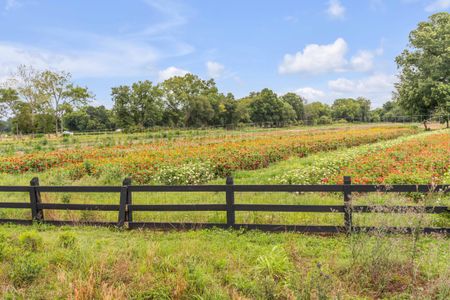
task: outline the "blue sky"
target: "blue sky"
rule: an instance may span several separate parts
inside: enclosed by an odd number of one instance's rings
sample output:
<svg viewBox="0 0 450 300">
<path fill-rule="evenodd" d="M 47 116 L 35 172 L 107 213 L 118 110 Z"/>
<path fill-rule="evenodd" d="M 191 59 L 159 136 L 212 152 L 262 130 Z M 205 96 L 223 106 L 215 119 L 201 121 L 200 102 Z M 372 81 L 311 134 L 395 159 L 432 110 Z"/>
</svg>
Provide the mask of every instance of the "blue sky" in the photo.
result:
<svg viewBox="0 0 450 300">
<path fill-rule="evenodd" d="M 88 86 L 96 95 L 96 103 L 111 107 L 110 87 L 147 79 L 158 82 L 172 76 L 191 72 L 203 78 L 214 78 L 222 92 L 233 92 L 238 98 L 268 86 L 279 94 L 293 91 L 312 101 L 316 99 L 330 104 L 335 98 L 363 96 L 370 98 L 375 108 L 390 99 L 397 71 L 394 59 L 407 45 L 409 32 L 434 12 L 450 10 L 450 0 L 378 0 L 256 1 L 236 1 L 114 0 L 79 1 L 0 0 L 0 81 L 4 80 L 20 63 L 42 68 L 71 71 L 76 83 Z"/>
</svg>

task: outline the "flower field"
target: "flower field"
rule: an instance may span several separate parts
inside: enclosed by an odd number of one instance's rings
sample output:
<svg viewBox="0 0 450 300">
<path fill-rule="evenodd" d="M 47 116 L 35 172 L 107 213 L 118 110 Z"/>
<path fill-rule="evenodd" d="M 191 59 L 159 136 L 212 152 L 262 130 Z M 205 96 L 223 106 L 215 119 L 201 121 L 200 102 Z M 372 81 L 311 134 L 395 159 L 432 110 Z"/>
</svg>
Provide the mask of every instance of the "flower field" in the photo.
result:
<svg viewBox="0 0 450 300">
<path fill-rule="evenodd" d="M 118 176 L 129 175 L 138 183 L 147 183 L 157 180 L 166 184 L 183 183 L 200 183 L 215 177 L 222 177 L 236 170 L 252 170 L 266 167 L 270 164 L 293 156 L 302 157 L 312 153 L 327 151 L 356 146 L 413 134 L 418 130 L 412 127 L 394 126 L 375 126 L 355 129 L 342 128 L 318 131 L 274 131 L 266 133 L 258 133 L 239 136 L 207 137 L 200 139 L 188 139 L 160 140 L 152 143 L 119 145 L 110 147 L 89 147 L 59 150 L 6 157 L 0 159 L 0 173 L 19 174 L 27 172 L 41 172 L 55 168 L 64 169 L 72 179 L 78 179 L 87 175 L 100 176 L 108 172 Z M 198 170 L 204 175 L 200 177 L 191 175 L 189 165 Z M 189 181 L 189 178 L 198 178 L 194 181 Z"/>
<path fill-rule="evenodd" d="M 371 184 L 420 183 L 448 183 L 450 178 L 450 135 L 448 131 L 433 133 L 427 133 L 393 141 L 388 141 L 378 145 L 369 146 L 336 154 L 317 161 L 312 165 L 306 168 L 292 170 L 278 177 L 276 181 L 287 184 L 342 183 L 343 176 L 351 176 L 353 183 L 364 184 Z"/>
</svg>

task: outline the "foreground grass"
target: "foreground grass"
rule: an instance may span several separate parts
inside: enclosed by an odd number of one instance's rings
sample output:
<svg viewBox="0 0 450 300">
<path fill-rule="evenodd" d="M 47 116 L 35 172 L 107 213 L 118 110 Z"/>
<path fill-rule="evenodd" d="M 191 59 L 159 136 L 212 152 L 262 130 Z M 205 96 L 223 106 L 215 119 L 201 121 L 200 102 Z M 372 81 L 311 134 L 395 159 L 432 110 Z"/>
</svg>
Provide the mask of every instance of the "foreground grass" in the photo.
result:
<svg viewBox="0 0 450 300">
<path fill-rule="evenodd" d="M 120 231 L 112 229 L 83 227 L 77 228 L 59 228 L 38 226 L 28 227 L 2 225 L 0 229 L 0 297 L 7 299 L 125 299 L 317 299 L 338 298 L 342 299 L 395 298 L 448 299 L 450 295 L 450 239 L 440 236 L 425 236 L 415 239 L 410 236 L 390 236 L 379 233 L 373 235 L 361 234 L 348 237 L 343 235 L 319 236 L 288 233 L 272 234 L 268 233 L 218 230 L 204 230 L 185 232 Z"/>
</svg>

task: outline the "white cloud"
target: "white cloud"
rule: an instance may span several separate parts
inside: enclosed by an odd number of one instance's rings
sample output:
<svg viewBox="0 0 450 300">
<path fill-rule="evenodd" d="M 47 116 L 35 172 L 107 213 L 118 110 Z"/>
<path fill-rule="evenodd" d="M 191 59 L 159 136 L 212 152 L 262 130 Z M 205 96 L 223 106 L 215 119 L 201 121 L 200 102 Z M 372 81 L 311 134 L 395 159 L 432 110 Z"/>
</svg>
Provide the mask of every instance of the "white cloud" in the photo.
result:
<svg viewBox="0 0 450 300">
<path fill-rule="evenodd" d="M 330 0 L 328 3 L 328 7 L 326 11 L 329 16 L 333 18 L 340 19 L 344 18 L 345 12 L 346 11 L 345 7 L 341 4 L 339 0 Z"/>
<path fill-rule="evenodd" d="M 363 92 L 374 93 L 382 91 L 392 90 L 394 81 L 395 81 L 395 76 L 391 75 L 381 74 L 375 74 L 365 78 L 352 80 L 344 78 L 340 78 L 335 80 L 328 81 L 328 85 L 330 89 L 336 92 L 350 92 L 359 93 Z"/>
<path fill-rule="evenodd" d="M 323 91 L 309 87 L 305 87 L 295 90 L 295 93 L 303 97 L 308 100 L 315 100 L 324 99 L 322 98 L 326 95 L 325 94 Z"/>
<path fill-rule="evenodd" d="M 339 78 L 328 82 L 328 86 L 333 94 L 337 97 L 341 96 L 348 97 L 355 97 L 362 96 L 373 100 L 375 105 L 379 105 L 390 98 L 393 90 L 394 90 L 394 83 L 397 78 L 393 75 L 378 73 L 365 78 L 355 79 Z"/>
<path fill-rule="evenodd" d="M 187 7 L 182 6 L 180 2 L 178 2 L 167 0 L 143 0 L 146 4 L 157 11 L 164 16 L 164 20 L 156 24 L 152 24 L 141 30 L 135 33 L 135 35 L 153 35 L 157 34 L 161 32 L 167 32 L 167 31 L 185 24 L 187 21 L 185 14 L 187 14 Z"/>
<path fill-rule="evenodd" d="M 425 7 L 425 11 L 430 12 L 435 12 L 448 9 L 449 7 L 450 9 L 450 0 L 436 0 L 438 1 L 434 1 Z"/>
<path fill-rule="evenodd" d="M 103 39 L 105 40 L 98 40 L 97 49 L 93 50 L 63 51 L 57 51 L 17 44 L 6 43 L 0 42 L 0 76 L 4 76 L 9 74 L 16 69 L 18 65 L 22 64 L 31 65 L 39 69 L 46 68 L 69 71 L 77 77 L 131 76 L 149 74 L 158 58 L 157 52 L 153 47 L 142 44 L 115 40 Z"/>
<path fill-rule="evenodd" d="M 383 48 L 379 48 L 373 51 L 365 50 L 361 50 L 348 61 L 346 55 L 348 48 L 346 41 L 339 37 L 334 43 L 325 45 L 309 44 L 303 50 L 298 52 L 295 54 L 286 54 L 283 59 L 283 61 L 279 66 L 278 70 L 280 74 L 299 73 L 310 73 L 315 74 L 327 72 L 335 72 L 352 71 L 365 72 L 371 70 L 373 67 L 373 61 L 375 57 L 383 54 Z"/>
<path fill-rule="evenodd" d="M 347 44 L 344 39 L 338 38 L 334 43 L 325 45 L 311 44 L 308 45 L 302 50 L 293 55 L 289 54 L 285 55 L 282 63 L 279 67 L 279 73 L 284 74 L 301 72 L 318 73 L 341 70 L 347 63 L 345 56 L 347 49 Z"/>
<path fill-rule="evenodd" d="M 359 53 L 351 58 L 351 59 L 350 63 L 353 70 L 358 71 L 363 71 L 361 72 L 367 71 L 372 69 L 373 65 L 374 54 L 370 51 L 359 51 Z"/>
<path fill-rule="evenodd" d="M 206 64 L 207 72 L 208 76 L 212 78 L 218 78 L 223 75 L 225 68 L 223 65 L 217 62 L 212 61 L 208 61 Z"/>
<path fill-rule="evenodd" d="M 139 28 L 129 28 L 119 34 L 107 35 L 83 31 L 69 30 L 62 28 L 39 28 L 43 46 L 34 46 L 30 44 L 13 43 L 0 40 L 0 78 L 7 76 L 21 64 L 32 65 L 37 68 L 46 68 L 69 71 L 77 78 L 102 77 L 149 76 L 157 74 L 156 64 L 162 59 L 189 54 L 193 51 L 193 47 L 177 39 L 173 29 L 187 22 L 183 15 L 185 9 L 175 2 L 158 0 L 145 0 L 145 3 L 160 15 L 162 21 Z M 21 4 L 17 1 L 7 1 L 8 7 Z M 47 40 L 52 43 L 47 46 Z"/>
<path fill-rule="evenodd" d="M 172 77 L 177 76 L 183 76 L 188 73 L 189 73 L 189 71 L 172 66 L 160 71 L 159 70 L 158 77 L 161 82 Z"/>
</svg>

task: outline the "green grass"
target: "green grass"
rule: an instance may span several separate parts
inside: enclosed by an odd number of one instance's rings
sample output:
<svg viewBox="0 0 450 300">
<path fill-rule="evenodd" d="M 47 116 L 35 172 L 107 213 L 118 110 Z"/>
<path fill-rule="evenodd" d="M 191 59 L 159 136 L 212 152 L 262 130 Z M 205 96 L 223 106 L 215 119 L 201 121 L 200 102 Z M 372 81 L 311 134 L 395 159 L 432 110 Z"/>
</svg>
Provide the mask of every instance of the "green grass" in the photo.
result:
<svg viewBox="0 0 450 300">
<path fill-rule="evenodd" d="M 7 299 L 238 299 L 325 299 L 409 298 L 413 296 L 423 299 L 445 299 L 449 296 L 448 283 L 450 252 L 450 241 L 442 237 L 420 237 L 416 244 L 411 239 L 400 236 L 355 235 L 350 238 L 344 235 L 324 236 L 285 233 L 273 234 L 254 231 L 250 232 L 217 230 L 204 230 L 184 232 L 122 231 L 111 229 L 82 227 L 76 228 L 56 228 L 48 226 L 23 227 L 19 226 L 0 226 L 0 297 Z"/>
</svg>

